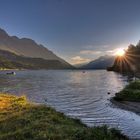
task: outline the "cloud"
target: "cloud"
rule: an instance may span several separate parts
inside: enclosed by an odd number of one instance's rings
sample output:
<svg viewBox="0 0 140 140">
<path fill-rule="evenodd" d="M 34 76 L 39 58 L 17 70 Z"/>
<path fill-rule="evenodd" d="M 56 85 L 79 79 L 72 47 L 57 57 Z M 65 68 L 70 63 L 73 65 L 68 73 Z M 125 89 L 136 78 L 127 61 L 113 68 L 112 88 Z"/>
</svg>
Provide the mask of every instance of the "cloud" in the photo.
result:
<svg viewBox="0 0 140 140">
<path fill-rule="evenodd" d="M 110 50 L 106 51 L 106 53 L 114 53 L 116 51 L 114 50 Z"/>
<path fill-rule="evenodd" d="M 85 54 L 88 55 L 86 54 L 91 55 L 95 55 L 103 53 L 100 51 L 87 50 L 83 50 L 79 52 L 81 53 L 79 54 Z"/>
<path fill-rule="evenodd" d="M 71 63 L 74 64 L 86 63 L 90 61 L 91 60 L 87 58 L 83 58 L 80 56 L 76 56 L 71 58 Z"/>
<path fill-rule="evenodd" d="M 109 48 L 110 46 L 111 45 L 103 44 L 102 45 L 100 44 L 101 45 L 97 44 L 95 45 L 88 45 L 83 48 L 88 49 L 92 49 L 105 48 Z"/>
<path fill-rule="evenodd" d="M 127 50 L 126 49 L 128 48 L 117 48 L 112 50 L 108 50 L 105 52 L 111 55 L 116 55 L 116 52 L 121 49 Z"/>
</svg>

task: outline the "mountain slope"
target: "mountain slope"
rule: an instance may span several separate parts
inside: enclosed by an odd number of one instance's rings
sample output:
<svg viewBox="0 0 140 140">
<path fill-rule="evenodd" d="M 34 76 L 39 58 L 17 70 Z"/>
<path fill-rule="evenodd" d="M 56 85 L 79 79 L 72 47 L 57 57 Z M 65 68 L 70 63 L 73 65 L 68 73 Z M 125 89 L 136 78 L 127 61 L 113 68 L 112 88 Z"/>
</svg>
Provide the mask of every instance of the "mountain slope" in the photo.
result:
<svg viewBox="0 0 140 140">
<path fill-rule="evenodd" d="M 113 64 L 114 60 L 115 60 L 114 56 L 110 56 L 106 55 L 107 56 L 102 56 L 97 59 L 92 61 L 85 65 L 80 67 L 80 68 L 85 69 L 105 69 Z"/>
<path fill-rule="evenodd" d="M 6 50 L 14 53 L 18 55 L 26 56 L 27 57 L 38 58 L 42 58 L 48 60 L 55 60 L 59 61 L 65 65 L 67 66 L 65 67 L 72 67 L 71 65 L 62 59 L 57 56 L 52 52 L 46 48 L 42 45 L 37 44 L 35 41 L 27 38 L 21 38 L 21 39 L 15 36 L 10 36 L 2 29 L 0 29 L 0 49 L 2 50 Z"/>
<path fill-rule="evenodd" d="M 34 58 L 22 56 L 17 55 L 11 52 L 3 50 L 0 50 L 0 69 L 6 69 L 4 68 L 11 69 L 68 69 L 72 67 L 70 67 L 65 65 L 61 62 L 58 60 L 47 60 L 40 58 Z"/>
</svg>

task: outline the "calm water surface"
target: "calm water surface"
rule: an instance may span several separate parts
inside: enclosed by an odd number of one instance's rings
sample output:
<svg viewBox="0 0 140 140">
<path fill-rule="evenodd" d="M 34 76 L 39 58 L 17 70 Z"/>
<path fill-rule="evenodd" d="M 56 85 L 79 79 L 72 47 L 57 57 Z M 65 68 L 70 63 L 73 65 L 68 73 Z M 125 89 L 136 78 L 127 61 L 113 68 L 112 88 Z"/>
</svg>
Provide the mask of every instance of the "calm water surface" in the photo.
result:
<svg viewBox="0 0 140 140">
<path fill-rule="evenodd" d="M 69 70 L 65 71 L 64 70 L 58 71 L 54 71 L 50 70 L 46 71 L 42 70 L 40 71 L 17 71 L 17 76 L 8 75 L 4 74 L 7 72 L 1 72 L 0 77 L 0 91 L 5 92 L 9 92 L 18 95 L 26 95 L 32 101 L 39 103 L 43 103 L 48 104 L 53 107 L 57 110 L 63 112 L 67 115 L 81 119 L 85 123 L 90 126 L 98 126 L 106 124 L 110 127 L 114 127 L 120 129 L 125 134 L 133 138 L 140 138 L 140 117 L 134 113 L 120 109 L 118 108 L 109 101 L 110 97 L 114 96 L 114 94 L 122 89 L 127 83 L 127 77 L 124 77 L 116 73 L 112 72 L 107 72 L 103 70 L 95 71 L 87 71 L 84 73 L 81 71 L 73 71 Z M 112 93 L 109 95 L 106 93 L 108 92 Z"/>
</svg>

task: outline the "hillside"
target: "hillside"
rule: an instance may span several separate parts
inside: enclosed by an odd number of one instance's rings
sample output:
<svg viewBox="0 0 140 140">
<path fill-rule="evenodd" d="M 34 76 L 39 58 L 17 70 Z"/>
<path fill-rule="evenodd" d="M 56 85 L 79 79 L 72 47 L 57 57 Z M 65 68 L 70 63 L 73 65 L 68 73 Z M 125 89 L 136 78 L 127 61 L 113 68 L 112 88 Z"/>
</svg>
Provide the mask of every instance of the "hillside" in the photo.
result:
<svg viewBox="0 0 140 140">
<path fill-rule="evenodd" d="M 2 29 L 0 29 L 0 48 L 1 50 L 5 50 L 15 53 L 17 55 L 21 55 L 26 57 L 37 58 L 42 58 L 48 60 L 52 60 L 59 61 L 65 65 L 67 66 L 65 67 L 71 67 L 71 65 L 59 57 L 57 56 L 52 52 L 42 45 L 37 44 L 34 40 L 26 38 L 21 38 L 21 39 L 15 36 L 10 36 Z"/>
<path fill-rule="evenodd" d="M 113 57 L 115 56 L 111 56 L 105 55 L 107 56 L 102 56 L 97 59 L 92 61 L 87 64 L 80 67 L 80 68 L 85 69 L 105 69 L 113 64 L 115 58 Z"/>
<path fill-rule="evenodd" d="M 66 65 L 58 60 L 47 60 L 40 58 L 32 58 L 28 57 L 20 56 L 8 51 L 2 50 L 0 50 L 0 69 L 6 69 L 4 68 L 11 69 L 68 69 L 73 68 L 72 66 L 68 65 Z"/>
</svg>

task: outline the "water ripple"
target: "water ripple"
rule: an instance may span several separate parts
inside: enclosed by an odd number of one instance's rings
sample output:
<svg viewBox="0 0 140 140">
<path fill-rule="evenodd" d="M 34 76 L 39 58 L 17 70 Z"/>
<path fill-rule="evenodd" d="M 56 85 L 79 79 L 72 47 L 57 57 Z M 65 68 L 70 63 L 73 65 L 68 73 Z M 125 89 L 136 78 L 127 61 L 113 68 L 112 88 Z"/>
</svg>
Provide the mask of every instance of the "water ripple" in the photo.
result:
<svg viewBox="0 0 140 140">
<path fill-rule="evenodd" d="M 126 111 L 118 108 L 109 101 L 110 97 L 114 96 L 114 94 L 122 89 L 127 83 L 127 78 L 113 72 L 107 72 L 102 70 L 100 71 L 86 71 L 86 73 L 82 73 L 81 71 L 73 71 L 69 70 L 65 71 L 54 71 L 48 70 L 50 71 L 18 71 L 16 76 L 7 76 L 4 72 L 0 74 L 0 91 L 11 92 L 14 94 L 19 95 L 26 94 L 30 100 L 40 103 L 45 103 L 55 108 L 59 111 L 63 112 L 67 115 L 72 117 L 81 119 L 85 123 L 90 126 L 100 126 L 105 124 L 110 127 L 114 127 L 119 129 L 125 134 L 132 138 L 136 138 L 140 139 L 140 117 L 132 112 Z M 110 95 L 106 94 L 111 91 Z"/>
</svg>

